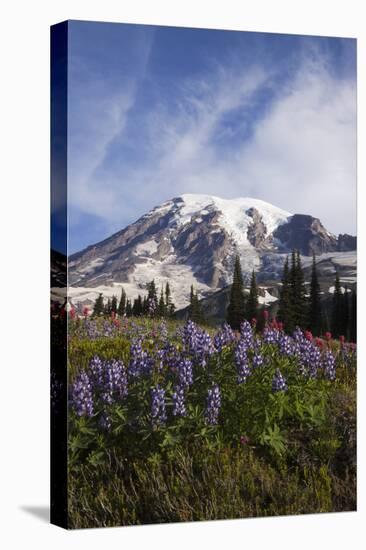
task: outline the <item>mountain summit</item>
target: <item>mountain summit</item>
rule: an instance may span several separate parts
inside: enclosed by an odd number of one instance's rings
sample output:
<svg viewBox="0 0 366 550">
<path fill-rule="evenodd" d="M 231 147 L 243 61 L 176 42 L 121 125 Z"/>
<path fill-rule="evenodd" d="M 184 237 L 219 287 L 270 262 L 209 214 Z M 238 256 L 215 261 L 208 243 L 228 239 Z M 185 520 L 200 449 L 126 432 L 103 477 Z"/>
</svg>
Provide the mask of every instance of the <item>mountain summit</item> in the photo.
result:
<svg viewBox="0 0 366 550">
<path fill-rule="evenodd" d="M 191 283 L 195 286 L 202 295 L 207 295 L 229 284 L 231 280 L 233 263 L 236 253 L 240 256 L 244 275 L 255 269 L 259 274 L 263 268 L 268 272 L 268 263 L 278 265 L 278 259 L 295 247 L 304 255 L 319 254 L 340 250 L 344 251 L 354 249 L 356 245 L 354 237 L 343 235 L 338 238 L 327 231 L 318 219 L 308 215 L 292 214 L 263 201 L 250 198 L 224 199 L 210 195 L 192 194 L 183 194 L 156 207 L 130 225 L 108 238 L 69 257 L 69 286 L 86 289 L 83 293 L 85 299 L 91 299 L 88 295 L 96 291 L 123 286 L 131 297 L 144 292 L 147 282 L 154 279 L 158 286 L 168 281 L 172 287 L 174 300 L 179 308 L 187 304 Z"/>
</svg>

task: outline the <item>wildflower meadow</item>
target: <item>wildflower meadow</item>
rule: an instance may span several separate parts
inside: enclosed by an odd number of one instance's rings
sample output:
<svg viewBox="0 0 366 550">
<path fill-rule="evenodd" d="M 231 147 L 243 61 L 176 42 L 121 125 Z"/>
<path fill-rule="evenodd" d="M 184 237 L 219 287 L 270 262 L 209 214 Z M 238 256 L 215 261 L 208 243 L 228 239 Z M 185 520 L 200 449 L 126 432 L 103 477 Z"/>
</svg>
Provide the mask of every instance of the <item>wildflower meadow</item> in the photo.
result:
<svg viewBox="0 0 366 550">
<path fill-rule="evenodd" d="M 291 334 L 286 334 L 280 322 L 266 318 L 262 330 L 257 330 L 256 324 L 244 320 L 236 332 L 227 324 L 215 329 L 189 321 L 143 317 L 118 318 L 115 314 L 96 318 L 68 316 L 68 398 L 69 420 L 68 493 L 70 525 L 74 528 L 251 517 L 354 510 L 356 505 L 356 346 L 341 339 L 333 339 L 330 333 L 321 338 L 296 328 Z M 53 381 L 53 405 L 57 408 L 57 381 Z"/>
</svg>

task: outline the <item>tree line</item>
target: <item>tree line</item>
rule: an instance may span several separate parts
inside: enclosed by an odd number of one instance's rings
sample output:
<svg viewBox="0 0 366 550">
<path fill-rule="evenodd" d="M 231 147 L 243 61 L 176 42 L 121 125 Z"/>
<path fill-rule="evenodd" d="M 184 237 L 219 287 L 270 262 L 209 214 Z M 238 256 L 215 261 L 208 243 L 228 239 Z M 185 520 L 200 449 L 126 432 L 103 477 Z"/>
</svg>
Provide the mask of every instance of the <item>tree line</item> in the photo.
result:
<svg viewBox="0 0 366 550">
<path fill-rule="evenodd" d="M 143 297 L 139 294 L 134 300 L 128 298 L 124 288 L 122 288 L 119 302 L 115 295 L 105 301 L 102 293 L 100 293 L 95 302 L 93 310 L 93 316 L 117 314 L 121 317 L 141 316 L 146 315 L 153 317 L 169 318 L 174 316 L 175 310 L 175 306 L 172 300 L 170 286 L 167 281 L 164 290 L 162 287 L 159 296 L 154 279 L 147 286 L 147 293 Z"/>
<path fill-rule="evenodd" d="M 305 330 L 310 330 L 314 336 L 320 336 L 329 330 L 335 338 L 343 336 L 349 341 L 356 342 L 356 304 L 357 300 L 356 291 L 341 287 L 338 272 L 335 276 L 334 291 L 331 303 L 322 300 L 316 264 L 315 254 L 313 258 L 309 293 L 307 293 L 305 279 L 299 251 L 293 250 L 290 261 L 287 257 L 284 265 L 276 317 L 278 321 L 282 322 L 286 332 L 291 333 L 297 326 Z M 233 279 L 227 311 L 227 320 L 231 327 L 238 330 L 243 319 L 250 321 L 254 319 L 259 323 L 263 323 L 263 314 L 258 302 L 258 290 L 255 273 L 252 272 L 249 295 L 244 295 L 243 278 L 239 256 L 236 256 L 234 267 Z"/>
</svg>

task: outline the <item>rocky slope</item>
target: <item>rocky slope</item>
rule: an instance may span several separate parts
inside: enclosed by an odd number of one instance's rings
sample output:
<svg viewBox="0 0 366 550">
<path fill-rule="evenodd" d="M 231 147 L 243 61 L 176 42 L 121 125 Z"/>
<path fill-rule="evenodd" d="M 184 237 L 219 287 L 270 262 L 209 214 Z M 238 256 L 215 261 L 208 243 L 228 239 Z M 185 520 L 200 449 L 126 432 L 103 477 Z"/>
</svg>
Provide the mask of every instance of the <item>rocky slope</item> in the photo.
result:
<svg viewBox="0 0 366 550">
<path fill-rule="evenodd" d="M 335 253 L 354 249 L 356 245 L 355 238 L 347 235 L 337 237 L 326 230 L 319 220 L 308 215 L 292 214 L 263 201 L 247 198 L 229 200 L 207 195 L 186 194 L 168 201 L 150 211 L 135 222 L 110 237 L 71 256 L 68 263 L 69 293 L 74 302 L 89 302 L 94 300 L 98 292 L 103 292 L 105 296 L 119 294 L 122 286 L 132 298 L 145 290 L 147 282 L 154 278 L 158 286 L 170 282 L 176 307 L 184 307 L 188 302 L 190 285 L 194 284 L 201 296 L 208 296 L 231 283 L 233 261 L 236 254 L 240 255 L 243 271 L 246 278 L 254 268 L 262 279 L 279 279 L 285 255 L 294 247 L 299 249 L 303 255 Z"/>
</svg>

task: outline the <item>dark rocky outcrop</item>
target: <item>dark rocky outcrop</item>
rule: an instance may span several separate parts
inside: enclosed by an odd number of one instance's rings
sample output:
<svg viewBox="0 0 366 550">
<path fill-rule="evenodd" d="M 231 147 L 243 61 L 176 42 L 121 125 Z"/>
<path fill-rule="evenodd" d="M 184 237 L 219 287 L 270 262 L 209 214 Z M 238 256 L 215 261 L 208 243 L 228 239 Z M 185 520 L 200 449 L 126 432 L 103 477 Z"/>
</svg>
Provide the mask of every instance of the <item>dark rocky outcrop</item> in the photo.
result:
<svg viewBox="0 0 366 550">
<path fill-rule="evenodd" d="M 279 241 L 279 248 L 288 251 L 295 249 L 299 250 L 301 254 L 306 255 L 319 254 L 336 251 L 338 247 L 337 238 L 325 229 L 320 220 L 309 215 L 294 214 L 287 223 L 281 225 L 273 232 L 273 237 Z"/>
<path fill-rule="evenodd" d="M 338 239 L 338 241 L 337 250 L 341 252 L 357 250 L 357 237 L 349 235 L 350 234 L 339 234 Z"/>
</svg>

